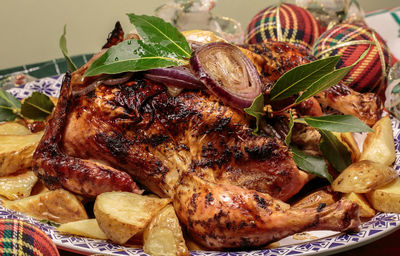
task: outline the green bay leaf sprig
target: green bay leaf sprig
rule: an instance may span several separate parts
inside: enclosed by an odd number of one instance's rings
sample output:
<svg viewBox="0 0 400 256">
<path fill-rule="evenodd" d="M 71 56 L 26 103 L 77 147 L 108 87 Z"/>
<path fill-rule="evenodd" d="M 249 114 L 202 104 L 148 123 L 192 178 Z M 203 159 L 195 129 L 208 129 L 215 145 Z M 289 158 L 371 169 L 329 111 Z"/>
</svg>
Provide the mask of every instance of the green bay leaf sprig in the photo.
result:
<svg viewBox="0 0 400 256">
<path fill-rule="evenodd" d="M 346 147 L 332 132 L 326 130 L 322 130 L 318 130 L 321 135 L 321 139 L 319 145 L 319 147 L 325 158 L 329 161 L 336 171 L 340 172 L 344 170 L 348 166 L 352 163 L 351 157 L 350 153 Z"/>
<path fill-rule="evenodd" d="M 304 123 L 308 124 L 308 125 L 313 127 L 319 129 L 327 130 L 333 132 L 374 132 L 372 128 L 371 128 L 359 119 L 354 116 L 350 115 L 327 115 L 325 116 L 321 116 L 317 117 L 313 116 L 307 116 L 302 119 L 296 119 L 296 122 L 302 122 L 304 119 Z"/>
<path fill-rule="evenodd" d="M 270 93 L 270 100 L 280 100 L 285 99 L 307 89 L 310 85 L 317 81 L 325 75 L 333 71 L 335 67 L 340 59 L 340 56 L 332 56 L 327 58 L 318 60 L 302 65 L 296 67 L 290 70 L 283 75 L 277 80 Z"/>
<path fill-rule="evenodd" d="M 21 104 L 13 95 L 8 92 L 4 90 L 0 89 L 0 121 L 11 121 L 15 119 L 18 115 L 20 111 L 21 105 Z"/>
<path fill-rule="evenodd" d="M 331 182 L 333 181 L 332 177 L 328 171 L 328 169 L 326 163 L 324 159 L 320 157 L 314 156 L 307 154 L 300 150 L 295 147 L 291 147 L 292 157 L 298 167 L 303 170 L 307 172 L 315 175 L 319 177 L 324 178 Z"/>
<path fill-rule="evenodd" d="M 365 57 L 369 50 L 368 48 L 359 58 L 359 59 L 350 66 L 339 69 L 335 69 L 336 66 L 341 56 L 334 56 L 304 64 L 296 67 L 283 74 L 277 81 L 272 88 L 270 92 L 269 99 L 270 102 L 285 99 L 294 95 L 301 93 L 299 97 L 295 101 L 295 103 L 279 111 L 284 111 L 321 92 L 339 83 L 356 64 Z M 266 115 L 264 109 L 264 104 L 252 104 L 250 108 L 244 109 L 245 112 L 256 118 L 257 127 L 254 133 L 258 133 L 258 128 L 262 117 Z M 253 102 L 257 100 L 259 101 L 258 96 Z M 256 115 L 249 113 L 259 113 Z"/>
<path fill-rule="evenodd" d="M 135 27 L 141 38 L 141 40 L 132 39 L 126 40 L 116 45 L 111 47 L 98 59 L 89 67 L 83 76 L 93 76 L 101 74 L 116 74 L 126 72 L 133 72 L 165 67 L 179 66 L 188 64 L 188 59 L 191 55 L 191 50 L 189 45 L 185 38 L 175 27 L 158 17 L 143 15 L 127 14 L 131 22 Z"/>
<path fill-rule="evenodd" d="M 50 98 L 46 95 L 42 93 L 38 92 L 34 92 L 31 96 L 25 99 L 22 103 L 10 93 L 4 90 L 0 89 L 0 122 L 5 121 L 12 121 L 19 117 L 26 119 L 31 119 L 37 121 L 41 121 L 46 119 L 51 113 L 54 107 L 54 105 Z"/>
<path fill-rule="evenodd" d="M 78 68 L 68 54 L 67 46 L 66 31 L 66 25 L 64 25 L 63 33 L 60 38 L 59 41 L 59 46 L 63 54 L 67 64 L 67 69 L 72 72 L 76 70 Z"/>
</svg>

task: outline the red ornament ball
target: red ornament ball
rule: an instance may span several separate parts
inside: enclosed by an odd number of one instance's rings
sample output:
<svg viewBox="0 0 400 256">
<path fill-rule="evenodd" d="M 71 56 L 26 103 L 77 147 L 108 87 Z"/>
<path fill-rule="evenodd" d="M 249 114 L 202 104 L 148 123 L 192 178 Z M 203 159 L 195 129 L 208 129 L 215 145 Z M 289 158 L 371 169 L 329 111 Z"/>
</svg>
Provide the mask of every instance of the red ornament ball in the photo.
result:
<svg viewBox="0 0 400 256">
<path fill-rule="evenodd" d="M 59 253 L 55 245 L 52 241 L 42 230 L 35 226 L 24 221 L 19 220 L 15 219 L 0 219 L 0 239 L 1 243 L 0 249 L 1 255 L 27 255 L 31 256 L 46 255 L 59 256 Z"/>
<path fill-rule="evenodd" d="M 355 65 L 345 77 L 342 82 L 357 91 L 362 92 L 374 92 L 383 97 L 387 84 L 387 80 L 386 76 L 391 65 L 391 56 L 385 41 L 372 29 L 365 24 L 353 24 L 343 23 L 333 27 L 320 36 L 316 42 L 312 53 L 318 58 L 322 58 L 330 56 L 340 55 L 341 57 L 336 67 L 339 68 L 349 66 L 356 62 L 365 51 L 368 50 L 367 55 Z"/>
<path fill-rule="evenodd" d="M 317 21 L 310 12 L 298 6 L 291 4 L 280 4 L 276 6 L 271 6 L 261 11 L 253 17 L 252 21 L 249 23 L 245 43 L 251 44 L 260 43 L 267 41 L 275 41 L 286 42 L 303 46 L 308 49 L 311 49 L 314 42 L 321 34 L 321 30 Z"/>
</svg>

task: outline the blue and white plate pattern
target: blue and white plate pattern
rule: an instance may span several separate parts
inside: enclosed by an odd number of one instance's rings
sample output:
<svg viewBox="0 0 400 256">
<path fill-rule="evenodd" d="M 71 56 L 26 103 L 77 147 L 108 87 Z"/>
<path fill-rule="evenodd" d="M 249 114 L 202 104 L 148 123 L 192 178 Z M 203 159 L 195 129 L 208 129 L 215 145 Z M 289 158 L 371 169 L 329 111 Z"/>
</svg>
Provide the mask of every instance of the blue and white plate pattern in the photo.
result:
<svg viewBox="0 0 400 256">
<path fill-rule="evenodd" d="M 354 248 L 371 242 L 381 238 L 393 232 L 400 227 L 400 214 L 388 213 L 379 213 L 369 221 L 362 224 L 359 233 L 346 234 L 329 231 L 317 231 L 309 232 L 309 237 L 313 237 L 312 241 L 302 240 L 304 241 L 296 240 L 291 237 L 279 241 L 280 247 L 273 249 L 269 249 L 249 251 L 229 252 L 201 251 L 192 251 L 191 255 L 202 256 L 242 256 L 246 255 L 259 256 L 286 255 L 327 255 Z M 137 256 L 146 255 L 142 249 L 130 248 L 114 244 L 107 241 L 65 235 L 56 231 L 55 227 L 40 222 L 23 214 L 6 209 L 0 205 L 0 218 L 15 218 L 24 220 L 41 228 L 54 242 L 60 248 L 88 254 L 127 255 L 133 255 Z M 39 91 L 51 96 L 57 97 L 63 76 L 58 77 L 46 78 L 28 83 L 21 87 L 17 88 L 13 88 L 8 91 L 18 98 L 24 98 L 30 95 L 34 91 Z M 392 119 L 392 123 L 394 132 L 396 155 L 395 169 L 400 173 L 400 121 L 396 119 Z"/>
</svg>

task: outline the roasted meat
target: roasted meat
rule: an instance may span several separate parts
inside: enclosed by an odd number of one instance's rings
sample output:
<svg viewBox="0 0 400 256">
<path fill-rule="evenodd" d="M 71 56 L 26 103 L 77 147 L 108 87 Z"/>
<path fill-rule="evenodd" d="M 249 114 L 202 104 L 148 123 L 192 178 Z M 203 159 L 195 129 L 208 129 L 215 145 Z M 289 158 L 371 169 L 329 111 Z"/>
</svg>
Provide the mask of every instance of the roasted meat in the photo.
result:
<svg viewBox="0 0 400 256">
<path fill-rule="evenodd" d="M 209 248 L 218 249 L 260 246 L 295 233 L 307 230 L 329 230 L 346 231 L 357 230 L 359 225 L 358 214 L 358 205 L 350 201 L 343 200 L 328 206 L 322 205 L 315 208 L 291 209 L 285 204 L 267 194 L 227 184 L 212 184 L 194 176 L 185 176 L 182 180 L 173 201 L 176 213 L 186 229 L 188 234 L 192 235 L 196 241 Z"/>
<path fill-rule="evenodd" d="M 171 96 L 164 85 L 144 79 L 141 73 L 136 73 L 121 82 L 108 82 L 109 76 L 83 78 L 82 75 L 92 61 L 73 73 L 66 75 L 62 86 L 60 98 L 48 127 L 34 155 L 33 169 L 38 176 L 51 189 L 62 187 L 81 195 L 93 197 L 103 192 L 117 190 L 139 193 L 143 192 L 136 184 L 162 197 L 172 198 L 177 215 L 184 227 L 195 240 L 208 248 L 217 249 L 260 246 L 297 232 L 316 229 L 329 229 L 341 231 L 354 230 L 359 226 L 358 206 L 348 201 L 341 201 L 331 206 L 297 210 L 291 209 L 283 202 L 298 192 L 308 180 L 309 176 L 297 168 L 287 147 L 277 137 L 253 136 L 249 118 L 241 111 L 227 106 L 218 98 L 205 90 L 186 90 L 176 96 Z M 296 65 L 295 59 L 308 61 L 308 57 L 294 51 L 286 52 L 287 48 L 277 44 L 278 53 L 272 55 L 271 63 L 259 66 L 259 70 L 264 72 L 265 90 L 266 96 L 271 85 L 287 68 L 278 64 L 288 57 L 290 65 Z M 320 113 L 314 109 L 315 100 L 310 101 L 307 112 Z M 267 54 L 257 55 L 261 64 L 267 60 Z M 111 38 L 119 38 L 120 33 L 116 26 L 116 33 Z M 296 54 L 292 58 L 286 54 Z M 109 39 L 110 45 L 115 42 Z M 101 52 L 93 58 L 101 56 Z"/>
<path fill-rule="evenodd" d="M 230 183 L 270 194 L 279 199 L 286 200 L 298 192 L 307 180 L 307 175 L 297 169 L 286 146 L 279 140 L 272 138 L 252 135 L 246 117 L 239 111 L 223 105 L 218 98 L 203 91 L 187 91 L 176 97 L 170 96 L 164 86 L 139 78 L 134 79 L 122 85 L 113 86 L 99 85 L 93 92 L 74 98 L 70 92 L 67 116 L 54 117 L 58 120 L 66 119 L 63 133 L 62 148 L 65 154 L 77 158 L 89 159 L 110 165 L 114 168 L 128 172 L 135 180 L 160 196 L 173 196 L 174 187 L 183 173 L 190 172 L 211 181 L 222 183 Z M 49 146 L 41 146 L 35 155 L 39 170 L 44 162 L 48 169 L 53 161 L 46 156 Z M 48 132 L 55 128 L 51 125 Z M 83 193 L 76 188 L 75 192 Z M 72 176 L 67 179 L 71 182 Z"/>
<path fill-rule="evenodd" d="M 358 206 L 347 201 L 340 202 L 325 209 L 314 209 L 292 210 L 279 200 L 286 200 L 299 191 L 308 179 L 307 175 L 297 169 L 287 148 L 278 139 L 252 135 L 246 117 L 239 111 L 226 106 L 215 97 L 203 91 L 187 91 L 175 97 L 169 96 L 165 86 L 143 79 L 138 74 L 126 83 L 112 86 L 100 84 L 93 91 L 74 96 L 71 90 L 70 77 L 66 74 L 58 105 L 42 140 L 34 155 L 34 172 L 51 188 L 63 187 L 76 193 L 91 196 L 110 190 L 140 192 L 131 178 L 160 196 L 173 198 L 174 206 L 181 222 L 197 242 L 214 249 L 259 246 L 297 232 L 314 229 L 353 230 L 359 225 Z"/>
</svg>

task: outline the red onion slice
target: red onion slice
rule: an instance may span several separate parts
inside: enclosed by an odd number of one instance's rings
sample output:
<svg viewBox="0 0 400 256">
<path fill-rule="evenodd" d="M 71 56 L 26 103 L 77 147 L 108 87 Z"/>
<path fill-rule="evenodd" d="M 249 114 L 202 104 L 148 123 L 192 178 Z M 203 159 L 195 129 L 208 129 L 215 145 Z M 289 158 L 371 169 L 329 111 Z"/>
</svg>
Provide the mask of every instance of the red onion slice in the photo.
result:
<svg viewBox="0 0 400 256">
<path fill-rule="evenodd" d="M 181 66 L 177 67 L 161 68 L 152 69 L 147 71 L 144 75 L 147 79 L 162 83 L 166 85 L 171 85 L 175 87 L 178 87 L 190 89 L 199 89 L 204 87 L 203 83 L 193 75 L 189 68 Z"/>
<path fill-rule="evenodd" d="M 125 82 L 129 81 L 129 80 L 133 75 L 132 71 L 127 73 L 125 73 L 120 76 L 111 76 L 111 77 L 104 80 L 103 83 L 103 84 L 111 86 L 120 84 L 124 84 Z"/>
<path fill-rule="evenodd" d="M 249 59 L 235 46 L 228 43 L 220 42 L 216 42 L 200 46 L 194 53 L 190 60 L 190 65 L 193 72 L 199 80 L 203 82 L 208 89 L 223 100 L 226 104 L 239 109 L 250 107 L 254 99 L 261 93 L 262 85 L 261 81 L 256 69 Z"/>
</svg>

